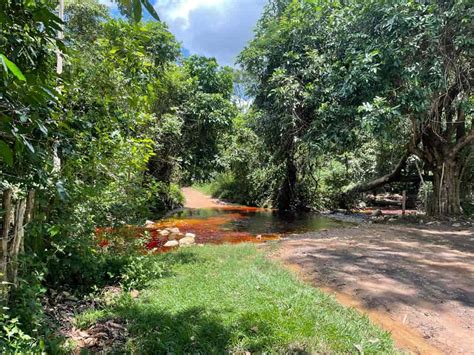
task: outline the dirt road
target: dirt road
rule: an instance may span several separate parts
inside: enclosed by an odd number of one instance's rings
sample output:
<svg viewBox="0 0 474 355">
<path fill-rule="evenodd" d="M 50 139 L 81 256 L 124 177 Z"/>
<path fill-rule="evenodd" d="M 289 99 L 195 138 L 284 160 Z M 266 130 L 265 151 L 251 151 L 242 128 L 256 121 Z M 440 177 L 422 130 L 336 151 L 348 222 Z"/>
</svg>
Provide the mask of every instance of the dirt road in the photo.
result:
<svg viewBox="0 0 474 355">
<path fill-rule="evenodd" d="M 185 197 L 185 202 L 184 207 L 189 208 L 206 208 L 223 207 L 224 203 L 216 199 L 214 199 L 191 187 L 186 187 L 181 189 Z"/>
<path fill-rule="evenodd" d="M 354 307 L 369 315 L 372 320 L 391 332 L 398 346 L 414 353 L 431 354 L 441 353 L 450 354 L 474 354 L 474 231 L 470 229 L 410 226 L 394 226 L 386 225 L 374 226 L 364 225 L 355 228 L 341 229 L 303 235 L 298 238 L 283 241 L 276 257 L 299 273 L 308 281 L 328 292 L 334 293 L 342 304 Z"/>
</svg>

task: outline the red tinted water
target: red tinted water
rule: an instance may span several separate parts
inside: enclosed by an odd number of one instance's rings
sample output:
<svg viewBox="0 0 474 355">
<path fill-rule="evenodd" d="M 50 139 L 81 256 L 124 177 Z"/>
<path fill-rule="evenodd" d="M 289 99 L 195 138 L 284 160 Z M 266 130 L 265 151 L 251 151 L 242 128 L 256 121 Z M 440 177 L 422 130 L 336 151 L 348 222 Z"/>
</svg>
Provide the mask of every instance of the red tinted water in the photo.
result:
<svg viewBox="0 0 474 355">
<path fill-rule="evenodd" d="M 196 234 L 196 243 L 211 243 L 215 244 L 230 243 L 252 242 L 257 243 L 269 240 L 275 240 L 280 237 L 280 233 L 266 233 L 258 234 L 247 231 L 241 231 L 233 230 L 229 225 L 249 218 L 249 213 L 262 212 L 269 212 L 269 210 L 254 207 L 236 206 L 227 206 L 211 209 L 218 212 L 214 215 L 204 217 L 200 216 L 193 217 L 192 215 L 184 217 L 178 216 L 160 221 L 148 227 L 157 230 L 172 227 L 178 227 L 182 233 L 186 233 L 190 232 Z"/>
<path fill-rule="evenodd" d="M 247 218 L 247 214 L 259 211 L 266 211 L 258 208 L 239 206 L 218 208 L 224 213 L 203 218 L 201 217 L 174 217 L 159 221 L 153 224 L 149 224 L 145 227 L 133 226 L 97 228 L 95 232 L 99 247 L 108 248 L 112 248 L 118 251 L 125 251 L 130 249 L 133 245 L 138 249 L 142 249 L 150 251 L 163 252 L 176 249 L 164 246 L 168 239 L 159 235 L 159 231 L 164 229 L 177 227 L 182 234 L 190 232 L 196 234 L 196 243 L 200 244 L 209 243 L 215 244 L 248 242 L 257 243 L 266 241 L 279 239 L 280 234 L 276 233 L 256 234 L 245 231 L 238 231 L 232 230 L 226 226 L 230 223 Z"/>
</svg>

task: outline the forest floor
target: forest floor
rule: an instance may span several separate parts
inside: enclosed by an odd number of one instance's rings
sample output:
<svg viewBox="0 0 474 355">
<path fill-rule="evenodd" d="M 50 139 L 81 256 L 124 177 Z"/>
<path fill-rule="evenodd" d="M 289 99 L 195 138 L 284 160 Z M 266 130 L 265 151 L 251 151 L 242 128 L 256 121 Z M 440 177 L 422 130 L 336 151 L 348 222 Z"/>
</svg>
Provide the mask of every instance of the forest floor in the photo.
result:
<svg viewBox="0 0 474 355">
<path fill-rule="evenodd" d="M 350 228 L 334 229 L 308 233 L 282 240 L 277 251 L 272 252 L 272 257 L 281 261 L 305 280 L 326 292 L 334 294 L 341 304 L 355 308 L 367 315 L 372 321 L 391 333 L 398 347 L 414 353 L 429 354 L 445 353 L 454 354 L 474 354 L 474 230 L 465 227 L 433 226 L 402 224 L 395 225 L 383 224 L 371 225 L 364 223 Z M 186 207 L 198 208 L 223 206 L 219 202 L 191 188 L 184 191 L 187 201 Z"/>
</svg>

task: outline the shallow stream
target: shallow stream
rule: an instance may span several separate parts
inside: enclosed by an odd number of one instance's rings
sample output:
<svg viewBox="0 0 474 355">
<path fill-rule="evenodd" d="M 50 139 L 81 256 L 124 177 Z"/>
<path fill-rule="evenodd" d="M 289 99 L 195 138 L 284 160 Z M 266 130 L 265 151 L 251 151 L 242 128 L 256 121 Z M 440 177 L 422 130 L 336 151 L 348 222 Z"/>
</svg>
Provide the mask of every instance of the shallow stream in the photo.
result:
<svg viewBox="0 0 474 355">
<path fill-rule="evenodd" d="M 312 213 L 305 213 L 294 215 L 281 215 L 272 210 L 241 206 L 227 206 L 220 208 L 183 209 L 166 219 L 157 222 L 155 226 L 159 228 L 168 227 L 178 227 L 181 232 L 191 232 L 195 234 L 197 243 L 223 243 L 256 242 L 277 239 L 283 236 L 333 228 L 342 227 L 345 223 L 331 218 Z"/>
</svg>

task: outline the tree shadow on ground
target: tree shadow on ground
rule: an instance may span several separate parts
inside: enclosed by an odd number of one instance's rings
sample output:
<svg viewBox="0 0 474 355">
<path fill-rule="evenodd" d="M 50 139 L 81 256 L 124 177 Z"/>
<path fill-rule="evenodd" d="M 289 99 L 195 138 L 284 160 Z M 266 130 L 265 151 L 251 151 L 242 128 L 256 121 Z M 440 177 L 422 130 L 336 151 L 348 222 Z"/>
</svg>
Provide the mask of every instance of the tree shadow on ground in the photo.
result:
<svg viewBox="0 0 474 355">
<path fill-rule="evenodd" d="M 413 305 L 431 303 L 436 306 L 453 300 L 467 307 L 474 307 L 474 289 L 472 283 L 472 277 L 474 270 L 474 233 L 470 231 L 446 231 L 415 227 L 401 229 L 384 227 L 365 230 L 347 229 L 343 237 L 334 239 L 294 240 L 290 246 L 299 252 L 288 257 L 285 261 L 302 266 L 305 271 L 313 274 L 319 283 L 360 295 L 366 308 L 389 307 L 403 305 Z"/>
<path fill-rule="evenodd" d="M 272 331 L 264 322 L 255 321 L 251 315 L 237 320 L 231 324 L 225 324 L 217 312 L 201 307 L 190 308 L 177 313 L 173 313 L 154 309 L 150 307 L 136 306 L 118 308 L 117 315 L 126 320 L 132 339 L 124 350 L 142 354 L 174 353 L 179 354 L 222 354 L 231 351 L 242 351 L 261 352 L 271 347 Z M 245 349 L 240 349 L 235 345 L 245 337 L 246 341 Z M 295 349 L 294 353 L 305 353 Z"/>
</svg>

